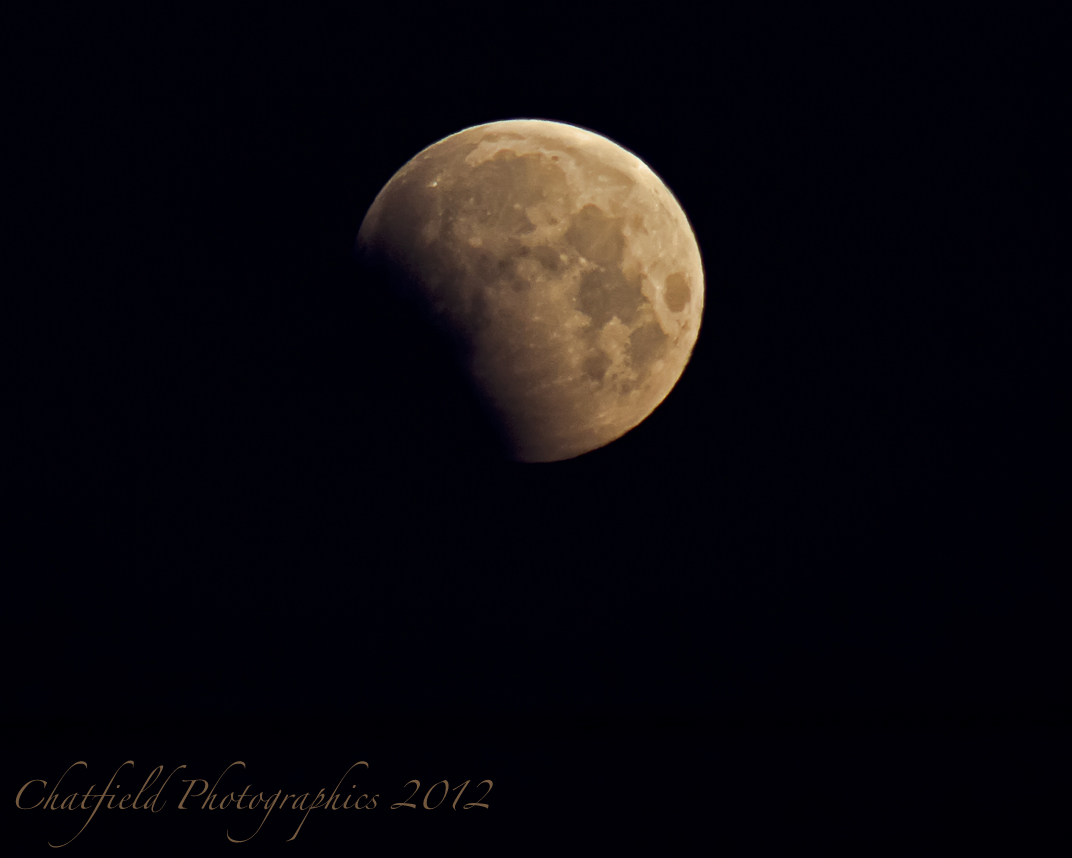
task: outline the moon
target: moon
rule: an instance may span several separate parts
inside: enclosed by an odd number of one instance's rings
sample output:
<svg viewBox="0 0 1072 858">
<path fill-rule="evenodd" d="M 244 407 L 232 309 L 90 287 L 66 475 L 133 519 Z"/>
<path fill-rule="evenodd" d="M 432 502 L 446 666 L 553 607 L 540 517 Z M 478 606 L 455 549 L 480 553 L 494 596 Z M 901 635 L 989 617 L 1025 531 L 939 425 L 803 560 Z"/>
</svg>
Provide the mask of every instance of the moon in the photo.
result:
<svg viewBox="0 0 1072 858">
<path fill-rule="evenodd" d="M 679 203 L 658 176 L 633 153 L 593 131 L 546 120 L 520 119 L 488 123 L 462 130 L 422 150 L 399 170 L 376 196 L 359 229 L 356 249 L 361 264 L 386 276 L 386 281 L 440 333 L 492 420 L 511 458 L 521 462 L 552 462 L 573 458 L 608 444 L 638 425 L 663 401 L 682 375 L 698 337 L 704 302 L 704 273 L 696 237 Z"/>
</svg>

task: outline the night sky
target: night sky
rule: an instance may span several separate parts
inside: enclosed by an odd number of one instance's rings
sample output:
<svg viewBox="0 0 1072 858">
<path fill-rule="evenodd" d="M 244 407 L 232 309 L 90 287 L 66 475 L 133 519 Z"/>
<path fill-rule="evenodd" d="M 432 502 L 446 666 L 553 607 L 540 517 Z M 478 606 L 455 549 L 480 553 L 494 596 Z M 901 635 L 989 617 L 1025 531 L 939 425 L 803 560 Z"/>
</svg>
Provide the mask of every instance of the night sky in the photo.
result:
<svg viewBox="0 0 1072 858">
<path fill-rule="evenodd" d="M 538 835 L 561 847 L 569 821 L 606 846 L 640 826 L 665 848 L 702 830 L 714 849 L 788 834 L 771 820 L 801 807 L 819 835 L 844 823 L 827 805 L 915 820 L 954 816 L 967 831 L 1000 814 L 1010 779 L 1033 784 L 1032 813 L 1048 819 L 1045 782 L 1068 728 L 1067 615 L 1056 596 L 1058 523 L 1068 521 L 1052 443 L 1067 426 L 1067 387 L 1053 381 L 1057 344 L 1022 241 L 1039 236 L 1008 215 L 1029 181 L 1007 169 L 1034 96 L 994 62 L 1001 40 L 979 22 L 779 18 L 690 22 L 660 11 L 652 21 L 508 17 L 279 13 L 195 19 L 177 10 L 131 18 L 57 15 L 17 31 L 8 105 L 14 209 L 4 327 L 11 325 L 15 477 L 7 616 L 15 693 L 4 706 L 6 733 L 18 749 L 5 789 L 86 759 L 98 781 L 124 760 L 217 772 L 243 758 L 255 782 L 323 786 L 359 756 L 395 796 L 407 779 L 496 777 L 488 823 L 399 823 L 393 837 L 421 836 L 441 848 L 499 848 Z M 375 193 L 416 152 L 461 128 L 506 118 L 544 118 L 587 127 L 636 152 L 671 188 L 693 225 L 706 268 L 706 305 L 699 342 L 680 382 L 650 418 L 613 444 L 568 462 L 525 466 L 495 459 L 450 375 L 356 270 L 352 242 Z M 136 830 L 201 848 L 228 847 L 220 823 L 160 817 Z M 299 840 L 359 845 L 391 826 L 308 823 Z M 143 835 L 119 818 L 85 834 L 124 852 Z M 61 823 L 31 821 L 15 816 L 36 849 Z M 284 842 L 284 825 L 258 836 Z"/>
</svg>

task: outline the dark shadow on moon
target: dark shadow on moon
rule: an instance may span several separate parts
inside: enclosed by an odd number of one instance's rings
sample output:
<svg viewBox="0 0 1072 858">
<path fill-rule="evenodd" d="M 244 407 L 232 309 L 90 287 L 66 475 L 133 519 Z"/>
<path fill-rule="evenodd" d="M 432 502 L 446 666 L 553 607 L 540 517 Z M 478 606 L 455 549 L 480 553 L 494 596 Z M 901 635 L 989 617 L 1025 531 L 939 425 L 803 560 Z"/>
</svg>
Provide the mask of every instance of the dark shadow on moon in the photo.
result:
<svg viewBox="0 0 1072 858">
<path fill-rule="evenodd" d="M 434 470 L 507 467 L 513 464 L 506 436 L 464 369 L 465 345 L 435 326 L 414 302 L 405 300 L 407 286 L 393 267 L 358 253 L 355 258 L 357 268 L 360 312 L 364 319 L 360 360 L 371 362 L 357 373 L 370 382 L 364 398 L 369 408 L 366 428 L 383 455 L 407 470 L 429 468 Z"/>
</svg>

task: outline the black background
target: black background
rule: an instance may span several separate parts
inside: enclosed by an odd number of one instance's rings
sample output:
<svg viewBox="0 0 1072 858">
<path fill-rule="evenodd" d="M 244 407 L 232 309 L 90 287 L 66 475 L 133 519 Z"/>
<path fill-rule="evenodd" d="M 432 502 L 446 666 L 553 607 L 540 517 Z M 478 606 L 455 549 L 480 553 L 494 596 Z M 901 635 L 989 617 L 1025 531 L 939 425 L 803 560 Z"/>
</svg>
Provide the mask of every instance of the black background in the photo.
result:
<svg viewBox="0 0 1072 858">
<path fill-rule="evenodd" d="M 755 20 L 621 12 L 256 13 L 200 18 L 156 8 L 137 17 L 58 14 L 7 32 L 11 202 L 9 306 L 12 445 L 8 698 L 6 790 L 87 760 L 83 789 L 133 758 L 139 783 L 158 764 L 209 779 L 240 758 L 257 791 L 327 789 L 359 758 L 387 803 L 404 799 L 403 783 L 495 779 L 489 811 L 384 811 L 370 820 L 309 819 L 296 843 L 417 848 L 609 847 L 647 833 L 661 850 L 702 836 L 711 848 L 752 855 L 770 841 L 822 843 L 856 829 L 881 840 L 937 823 L 954 844 L 1004 824 L 1016 837 L 1057 815 L 1052 780 L 1067 749 L 1068 687 L 1052 540 L 1064 515 L 1051 440 L 1067 421 L 1067 391 L 1052 381 L 1057 352 L 1033 251 L 1053 230 L 1028 224 L 1033 158 L 1047 121 L 1032 75 L 1045 75 L 1044 51 L 1013 77 L 1002 60 L 1016 35 L 999 20 L 780 17 Z M 355 270 L 352 240 L 375 193 L 419 149 L 470 125 L 518 116 L 566 121 L 604 134 L 642 157 L 676 194 L 697 233 L 708 283 L 701 339 L 677 388 L 646 422 L 612 445 L 565 463 L 523 466 L 496 460 L 444 374 Z M 242 816 L 166 813 L 137 822 L 115 813 L 99 816 L 81 838 L 123 853 L 161 844 L 232 849 L 222 830 Z M 77 830 L 52 814 L 20 811 L 8 829 L 37 851 Z M 292 812 L 251 842 L 271 851 L 290 836 Z"/>
</svg>

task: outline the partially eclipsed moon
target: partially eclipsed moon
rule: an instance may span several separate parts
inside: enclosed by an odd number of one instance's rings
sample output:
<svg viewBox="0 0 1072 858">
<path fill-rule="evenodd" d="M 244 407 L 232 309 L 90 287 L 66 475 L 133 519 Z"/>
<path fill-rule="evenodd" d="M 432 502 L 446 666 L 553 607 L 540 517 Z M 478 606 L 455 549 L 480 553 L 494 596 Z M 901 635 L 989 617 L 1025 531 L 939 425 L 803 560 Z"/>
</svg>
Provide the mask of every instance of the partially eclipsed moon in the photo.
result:
<svg viewBox="0 0 1072 858">
<path fill-rule="evenodd" d="M 547 462 L 571 458 L 607 444 L 639 424 L 661 403 L 682 374 L 697 338 L 704 300 L 703 269 L 695 236 L 679 204 L 658 177 L 633 154 L 595 133 L 565 124 L 539 120 L 511 120 L 468 128 L 423 150 L 397 172 L 374 200 L 358 233 L 358 255 L 416 303 L 453 345 L 455 354 L 518 461 Z"/>
</svg>

